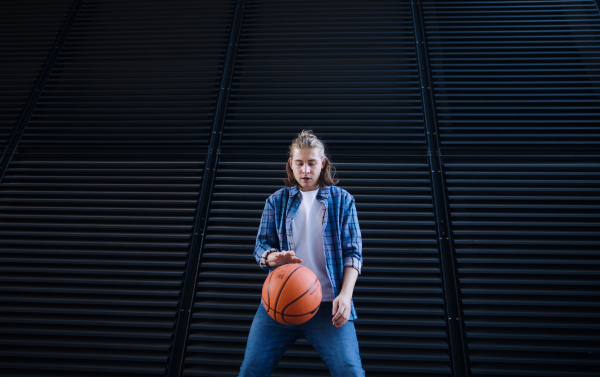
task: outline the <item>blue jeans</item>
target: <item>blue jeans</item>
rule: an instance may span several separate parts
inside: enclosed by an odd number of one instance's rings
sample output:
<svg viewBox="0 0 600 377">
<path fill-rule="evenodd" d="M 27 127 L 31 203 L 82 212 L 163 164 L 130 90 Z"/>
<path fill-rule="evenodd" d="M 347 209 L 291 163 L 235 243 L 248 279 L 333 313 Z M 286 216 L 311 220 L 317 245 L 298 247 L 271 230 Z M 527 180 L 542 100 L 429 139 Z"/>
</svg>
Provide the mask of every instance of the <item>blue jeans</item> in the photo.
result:
<svg viewBox="0 0 600 377">
<path fill-rule="evenodd" d="M 254 318 L 250 331 L 244 358 L 239 377 L 260 377 L 271 376 L 271 372 L 276 367 L 286 350 L 303 334 L 320 355 L 334 377 L 362 377 L 366 375 L 362 368 L 357 339 L 353 321 L 349 321 L 339 329 L 332 324 L 332 302 L 322 302 L 320 308 L 314 317 L 303 324 L 296 326 L 281 325 L 269 316 L 261 303 Z"/>
</svg>

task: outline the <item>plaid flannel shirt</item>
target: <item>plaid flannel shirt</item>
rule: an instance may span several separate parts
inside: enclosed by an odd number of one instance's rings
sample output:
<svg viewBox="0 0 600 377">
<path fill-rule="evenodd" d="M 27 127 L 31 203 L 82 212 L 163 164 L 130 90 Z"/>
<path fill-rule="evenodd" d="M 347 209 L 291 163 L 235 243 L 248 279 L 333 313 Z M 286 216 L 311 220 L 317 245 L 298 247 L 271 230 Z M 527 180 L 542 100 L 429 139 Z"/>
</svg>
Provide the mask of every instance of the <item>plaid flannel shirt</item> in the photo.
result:
<svg viewBox="0 0 600 377">
<path fill-rule="evenodd" d="M 362 241 L 354 199 L 347 191 L 336 186 L 326 186 L 318 191 L 316 199 L 324 205 L 323 218 L 323 241 L 327 273 L 332 285 L 334 296 L 337 297 L 341 293 L 344 267 L 350 266 L 356 269 L 361 273 L 362 261 Z M 292 221 L 302 200 L 302 196 L 297 187 L 285 187 L 272 194 L 266 201 L 257 236 L 254 255 L 261 268 L 266 271 L 272 270 L 266 263 L 266 257 L 270 252 L 286 250 L 294 250 L 292 231 Z M 353 302 L 351 302 L 351 312 L 350 319 L 353 320 L 357 318 Z"/>
</svg>

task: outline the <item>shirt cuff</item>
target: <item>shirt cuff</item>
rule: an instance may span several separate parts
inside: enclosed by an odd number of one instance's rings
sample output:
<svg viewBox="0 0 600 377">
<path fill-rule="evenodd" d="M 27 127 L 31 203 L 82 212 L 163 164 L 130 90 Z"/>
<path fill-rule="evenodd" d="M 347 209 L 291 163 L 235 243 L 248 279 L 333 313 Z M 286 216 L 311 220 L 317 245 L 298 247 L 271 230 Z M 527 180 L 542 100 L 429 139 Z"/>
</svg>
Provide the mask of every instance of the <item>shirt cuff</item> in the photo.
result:
<svg viewBox="0 0 600 377">
<path fill-rule="evenodd" d="M 261 268 L 269 268 L 269 266 L 267 264 L 267 258 L 269 254 L 274 252 L 278 252 L 278 250 L 274 248 L 271 248 L 263 253 L 259 261 L 259 264 Z"/>
<path fill-rule="evenodd" d="M 348 267 L 347 266 L 355 268 L 358 272 L 360 276 L 361 273 L 361 268 L 362 266 L 358 258 L 354 257 L 344 258 L 344 267 Z"/>
</svg>

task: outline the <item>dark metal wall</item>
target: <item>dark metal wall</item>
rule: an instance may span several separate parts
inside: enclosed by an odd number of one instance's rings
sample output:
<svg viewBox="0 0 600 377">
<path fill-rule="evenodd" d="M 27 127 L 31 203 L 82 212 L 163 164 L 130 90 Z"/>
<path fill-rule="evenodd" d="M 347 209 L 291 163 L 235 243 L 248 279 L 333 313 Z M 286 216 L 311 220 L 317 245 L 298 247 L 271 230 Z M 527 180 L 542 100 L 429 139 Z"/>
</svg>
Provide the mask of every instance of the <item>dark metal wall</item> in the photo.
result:
<svg viewBox="0 0 600 377">
<path fill-rule="evenodd" d="M 1 258 L 0 331 L 2 349 L 1 376 L 87 376 L 164 375 L 170 357 L 197 208 L 203 182 L 214 113 L 220 92 L 220 79 L 232 23 L 234 3 L 118 1 L 85 1 L 74 2 L 55 49 L 59 50 L 37 80 L 41 87 L 22 133 L 11 135 L 19 144 L 12 155 L 5 154 L 7 165 L 0 183 Z M 2 16 L 30 6 L 16 2 L 10 7 L 3 2 Z M 24 17 L 22 21 L 37 24 L 39 19 Z M 11 52 L 12 44 L 2 46 Z M 31 5 L 44 7 L 45 2 Z"/>
<path fill-rule="evenodd" d="M 34 0 L 1 3 L 0 84 L 0 371 L 1 376 L 237 376 L 264 277 L 251 255 L 264 200 L 284 183 L 288 144 L 301 129 L 311 129 L 325 140 L 342 186 L 355 196 L 363 236 L 364 268 L 355 288 L 356 324 L 363 364 L 368 376 L 599 376 L 600 364 L 600 152 L 600 14 L 595 1 L 277 1 L 273 0 L 201 1 L 81 0 L 49 3 Z M 328 376 L 327 368 L 307 341 L 300 339 L 285 355 L 273 376 Z"/>
<path fill-rule="evenodd" d="M 600 20 L 596 4 L 592 1 L 447 2 L 423 1 L 422 8 L 436 114 L 448 210 L 471 376 L 593 376 L 599 374 L 600 316 L 599 299 L 600 229 L 600 127 Z"/>
</svg>

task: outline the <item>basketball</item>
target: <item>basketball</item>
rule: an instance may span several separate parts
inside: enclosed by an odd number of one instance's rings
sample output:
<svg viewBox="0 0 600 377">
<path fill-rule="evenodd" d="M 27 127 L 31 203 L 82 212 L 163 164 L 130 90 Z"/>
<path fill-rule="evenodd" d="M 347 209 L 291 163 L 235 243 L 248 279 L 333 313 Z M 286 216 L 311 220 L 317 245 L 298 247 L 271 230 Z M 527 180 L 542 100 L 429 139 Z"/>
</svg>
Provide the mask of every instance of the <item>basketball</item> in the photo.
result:
<svg viewBox="0 0 600 377">
<path fill-rule="evenodd" d="M 322 297 L 322 292 L 320 282 L 314 273 L 308 268 L 299 264 L 285 264 L 274 269 L 265 280 L 262 292 L 262 300 L 264 308 L 271 317 L 279 323 L 285 325 L 299 325 L 309 320 L 315 315 L 319 308 Z"/>
</svg>

